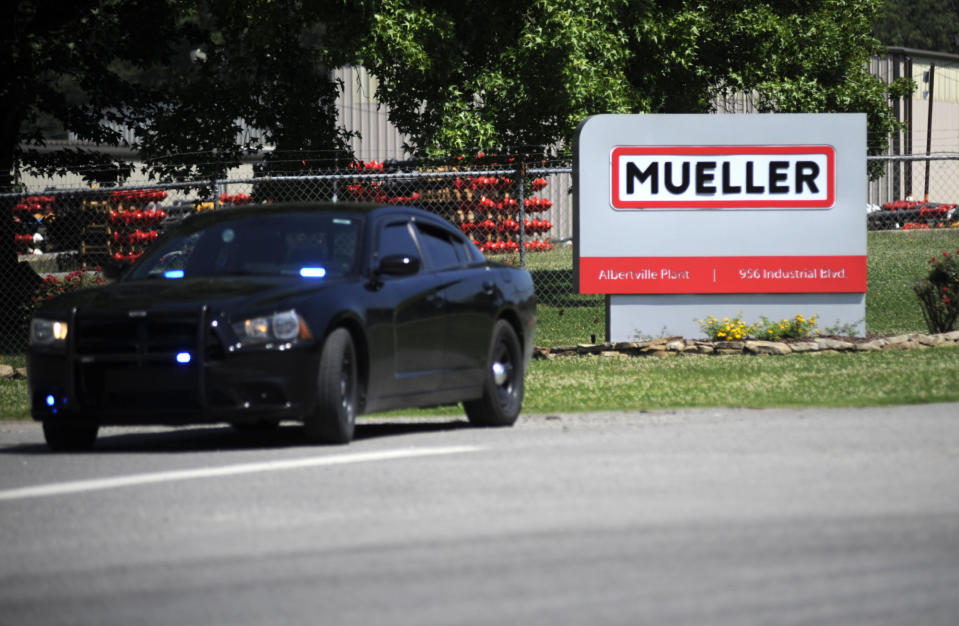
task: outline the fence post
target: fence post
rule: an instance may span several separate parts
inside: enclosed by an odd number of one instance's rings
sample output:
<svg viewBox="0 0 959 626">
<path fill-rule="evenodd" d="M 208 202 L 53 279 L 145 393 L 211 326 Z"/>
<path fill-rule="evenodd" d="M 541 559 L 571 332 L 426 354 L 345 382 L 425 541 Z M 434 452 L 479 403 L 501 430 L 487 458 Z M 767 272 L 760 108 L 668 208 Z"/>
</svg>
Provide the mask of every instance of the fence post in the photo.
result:
<svg viewBox="0 0 959 626">
<path fill-rule="evenodd" d="M 929 89 L 927 123 L 926 154 L 927 158 L 931 153 L 931 138 L 933 123 L 934 84 L 935 70 L 935 63 L 930 64 L 928 75 Z M 924 182 L 924 202 L 929 202 L 930 165 L 930 161 L 928 158 L 925 163 Z"/>
<path fill-rule="evenodd" d="M 520 266 L 526 269 L 526 249 L 525 226 L 525 179 L 527 166 L 524 159 L 522 160 L 518 172 L 518 189 L 517 193 L 518 209 Z"/>
</svg>

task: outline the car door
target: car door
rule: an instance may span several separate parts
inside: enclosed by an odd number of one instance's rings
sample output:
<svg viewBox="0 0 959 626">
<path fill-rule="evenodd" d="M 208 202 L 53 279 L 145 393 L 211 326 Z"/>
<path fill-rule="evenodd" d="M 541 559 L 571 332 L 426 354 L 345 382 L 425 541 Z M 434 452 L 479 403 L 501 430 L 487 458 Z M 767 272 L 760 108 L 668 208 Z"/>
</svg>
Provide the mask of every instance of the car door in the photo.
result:
<svg viewBox="0 0 959 626">
<path fill-rule="evenodd" d="M 436 277 L 423 268 L 413 274 L 398 276 L 384 275 L 379 278 L 379 301 L 387 308 L 390 321 L 388 335 L 392 344 L 392 360 L 394 377 L 386 391 L 386 395 L 409 395 L 439 389 L 443 378 L 445 329 L 445 297 Z M 383 259 L 393 255 L 404 255 L 423 260 L 423 254 L 414 237 L 412 222 L 405 218 L 383 220 L 377 230 L 376 259 Z"/>
<path fill-rule="evenodd" d="M 502 297 L 493 281 L 492 273 L 485 266 L 473 263 L 465 247 L 472 245 L 466 239 L 437 226 L 417 221 L 416 228 L 419 240 L 430 269 L 441 286 L 444 302 L 444 370 L 443 383 L 445 388 L 459 388 L 475 386 L 481 380 L 496 311 Z"/>
</svg>

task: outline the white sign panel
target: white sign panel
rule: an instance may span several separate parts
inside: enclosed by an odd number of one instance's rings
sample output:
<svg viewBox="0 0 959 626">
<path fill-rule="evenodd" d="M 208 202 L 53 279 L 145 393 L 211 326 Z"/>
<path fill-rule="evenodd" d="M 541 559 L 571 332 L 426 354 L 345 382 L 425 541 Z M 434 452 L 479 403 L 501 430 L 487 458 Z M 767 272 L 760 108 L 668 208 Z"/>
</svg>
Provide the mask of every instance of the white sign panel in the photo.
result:
<svg viewBox="0 0 959 626">
<path fill-rule="evenodd" d="M 610 294 L 610 339 L 631 340 L 616 328 L 631 328 L 633 333 L 700 335 L 696 319 L 744 315 L 749 311 L 771 319 L 818 313 L 837 317 L 822 322 L 854 326 L 862 333 L 867 282 L 865 227 L 865 114 L 779 114 L 775 115 L 602 115 L 589 118 L 580 127 L 576 152 L 575 273 L 581 293 Z"/>
</svg>

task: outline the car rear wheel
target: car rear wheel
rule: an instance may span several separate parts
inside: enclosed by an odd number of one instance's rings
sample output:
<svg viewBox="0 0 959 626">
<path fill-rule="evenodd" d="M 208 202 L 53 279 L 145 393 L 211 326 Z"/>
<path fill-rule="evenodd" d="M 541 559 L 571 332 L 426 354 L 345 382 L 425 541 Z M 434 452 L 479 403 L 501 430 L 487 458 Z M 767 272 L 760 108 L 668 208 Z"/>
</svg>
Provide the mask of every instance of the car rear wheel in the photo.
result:
<svg viewBox="0 0 959 626">
<path fill-rule="evenodd" d="M 93 446 L 97 437 L 99 427 L 95 424 L 80 424 L 58 421 L 44 421 L 42 425 L 45 439 L 48 447 L 54 451 L 81 451 L 90 450 Z"/>
<path fill-rule="evenodd" d="M 276 431 L 280 426 L 280 420 L 276 419 L 261 419 L 251 422 L 238 422 L 231 424 L 236 431 L 247 433 L 260 433 Z"/>
<path fill-rule="evenodd" d="M 522 354 L 519 340 L 512 326 L 506 320 L 499 320 L 494 327 L 484 382 L 483 394 L 480 399 L 463 403 L 469 421 L 474 425 L 487 426 L 509 426 L 514 424 L 520 413 L 524 392 L 524 376 Z"/>
<path fill-rule="evenodd" d="M 317 388 L 317 397 L 314 412 L 306 417 L 304 424 L 308 440 L 315 443 L 344 444 L 351 441 L 354 433 L 358 390 L 357 362 L 354 345 L 350 334 L 344 327 L 333 331 L 326 339 L 321 352 Z"/>
</svg>

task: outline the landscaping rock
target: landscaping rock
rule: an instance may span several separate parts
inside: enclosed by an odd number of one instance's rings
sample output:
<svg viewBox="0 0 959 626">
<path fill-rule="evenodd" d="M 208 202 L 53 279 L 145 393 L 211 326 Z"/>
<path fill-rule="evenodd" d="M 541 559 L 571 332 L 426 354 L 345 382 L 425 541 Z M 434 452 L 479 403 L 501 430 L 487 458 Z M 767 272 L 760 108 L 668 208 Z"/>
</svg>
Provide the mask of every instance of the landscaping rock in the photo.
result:
<svg viewBox="0 0 959 626">
<path fill-rule="evenodd" d="M 595 355 L 600 353 L 606 348 L 601 344 L 579 344 L 577 347 L 577 352 L 581 354 L 588 354 Z"/>
<path fill-rule="evenodd" d="M 730 348 L 721 347 L 717 347 L 714 351 L 715 354 L 720 355 L 734 355 L 743 354 L 741 349 L 738 350 Z"/>
<path fill-rule="evenodd" d="M 908 340 L 910 341 L 899 342 L 893 343 L 888 346 L 889 349 L 906 350 L 918 349 L 926 346 L 914 340 Z"/>
<path fill-rule="evenodd" d="M 745 350 L 754 354 L 774 354 L 779 355 L 788 354 L 793 351 L 786 343 L 756 340 L 750 340 L 745 343 Z"/>
<path fill-rule="evenodd" d="M 622 359 L 629 358 L 629 355 L 619 351 L 613 350 L 609 350 L 607 351 L 602 351 L 600 354 L 601 357 L 610 358 L 620 358 Z"/>
<path fill-rule="evenodd" d="M 903 334 L 901 335 L 897 335 L 885 338 L 884 340 L 887 346 L 895 346 L 909 342 L 914 340 L 915 334 Z"/>
<path fill-rule="evenodd" d="M 855 348 L 854 344 L 850 342 L 829 338 L 815 338 L 812 342 L 818 345 L 820 350 L 831 350 L 838 351 L 851 350 Z"/>
</svg>

